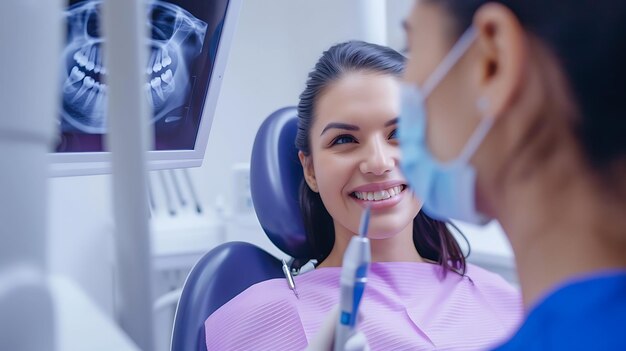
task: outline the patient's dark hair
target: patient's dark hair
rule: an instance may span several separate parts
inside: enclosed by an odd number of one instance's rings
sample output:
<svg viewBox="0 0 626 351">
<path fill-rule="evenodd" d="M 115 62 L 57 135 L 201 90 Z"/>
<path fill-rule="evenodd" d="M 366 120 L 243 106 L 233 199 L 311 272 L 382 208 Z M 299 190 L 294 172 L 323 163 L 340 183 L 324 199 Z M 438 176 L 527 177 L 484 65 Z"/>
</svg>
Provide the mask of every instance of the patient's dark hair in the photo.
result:
<svg viewBox="0 0 626 351">
<path fill-rule="evenodd" d="M 350 41 L 333 46 L 322 54 L 313 71 L 309 73 L 305 89 L 301 95 L 298 107 L 298 130 L 295 142 L 297 148 L 307 156 L 311 154 L 309 139 L 310 129 L 313 123 L 315 114 L 315 105 L 317 98 L 329 85 L 348 73 L 355 72 L 368 72 L 401 76 L 406 59 L 399 53 L 390 48 L 360 41 Z M 465 275 L 466 267 L 465 257 L 458 243 L 444 222 L 431 218 L 421 210 L 413 221 L 413 241 L 420 256 L 436 262 L 443 267 L 443 275 L 449 270 Z M 333 220 L 325 207 L 319 194 L 311 190 L 303 179 L 300 188 L 300 208 L 302 213 L 308 243 L 313 248 L 315 259 L 321 262 L 329 255 L 334 244 L 335 236 Z"/>
</svg>

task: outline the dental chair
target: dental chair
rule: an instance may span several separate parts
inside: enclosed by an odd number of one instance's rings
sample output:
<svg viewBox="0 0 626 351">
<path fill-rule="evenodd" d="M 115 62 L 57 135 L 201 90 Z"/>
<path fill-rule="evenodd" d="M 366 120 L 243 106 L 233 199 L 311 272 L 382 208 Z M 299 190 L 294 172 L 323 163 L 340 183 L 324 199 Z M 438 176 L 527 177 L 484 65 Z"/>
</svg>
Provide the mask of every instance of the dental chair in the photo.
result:
<svg viewBox="0 0 626 351">
<path fill-rule="evenodd" d="M 295 107 L 287 107 L 274 112 L 264 122 L 257 133 L 253 148 L 250 169 L 251 193 L 254 206 L 259 222 L 271 241 L 280 249 L 291 257 L 297 269 L 298 261 L 311 256 L 311 250 L 306 241 L 298 200 L 298 190 L 303 174 L 294 143 L 297 130 L 297 112 Z M 218 246 L 201 258 L 192 269 L 185 282 L 176 312 L 173 330 L 171 347 L 172 351 L 206 350 L 204 322 L 213 312 L 237 295 L 256 283 L 270 279 L 284 278 L 281 261 L 255 245 L 243 242 L 229 242 Z"/>
</svg>

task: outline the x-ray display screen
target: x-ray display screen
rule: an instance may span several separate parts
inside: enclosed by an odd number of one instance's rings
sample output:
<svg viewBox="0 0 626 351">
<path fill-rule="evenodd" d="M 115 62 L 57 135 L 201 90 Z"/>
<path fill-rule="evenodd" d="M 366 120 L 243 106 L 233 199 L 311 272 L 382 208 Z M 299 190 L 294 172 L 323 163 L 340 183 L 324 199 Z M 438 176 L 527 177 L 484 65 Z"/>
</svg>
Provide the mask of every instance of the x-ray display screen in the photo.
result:
<svg viewBox="0 0 626 351">
<path fill-rule="evenodd" d="M 144 87 L 144 95 L 153 111 L 151 122 L 154 127 L 155 150 L 193 150 L 222 29 L 228 0 L 180 0 L 164 1 L 146 0 L 146 24 L 149 29 L 149 54 L 145 67 L 146 81 Z M 61 70 L 62 102 L 59 120 L 61 135 L 56 152 L 95 152 L 104 151 L 103 139 L 107 131 L 107 67 L 104 61 L 103 45 L 108 39 L 102 35 L 101 21 L 102 2 L 107 0 L 70 1 L 64 14 L 67 25 L 67 35 Z"/>
</svg>

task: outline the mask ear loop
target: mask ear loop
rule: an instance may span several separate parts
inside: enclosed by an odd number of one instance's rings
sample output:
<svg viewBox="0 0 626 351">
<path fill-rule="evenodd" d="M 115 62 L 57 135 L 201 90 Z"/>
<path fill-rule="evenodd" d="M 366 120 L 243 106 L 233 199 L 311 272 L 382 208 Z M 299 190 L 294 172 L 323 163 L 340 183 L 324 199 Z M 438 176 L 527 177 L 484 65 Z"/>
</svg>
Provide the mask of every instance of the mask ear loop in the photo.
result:
<svg viewBox="0 0 626 351">
<path fill-rule="evenodd" d="M 477 37 L 477 30 L 471 25 L 463 34 L 447 55 L 446 55 L 442 61 L 426 80 L 423 85 L 421 90 L 423 95 L 424 100 L 444 78 L 452 68 L 466 52 Z"/>
<path fill-rule="evenodd" d="M 481 97 L 476 103 L 478 109 L 482 112 L 483 118 L 479 125 L 476 129 L 472 134 L 463 150 L 455 162 L 468 163 L 470 158 L 474 155 L 480 145 L 493 125 L 495 120 L 492 116 L 484 117 L 488 115 L 486 113 L 489 104 L 487 99 L 485 97 Z"/>
<path fill-rule="evenodd" d="M 471 25 L 462 35 L 457 42 L 433 72 L 426 80 L 422 89 L 422 101 L 424 102 L 426 98 L 441 82 L 452 68 L 454 67 L 469 48 L 477 37 L 477 30 Z M 469 160 L 476 151 L 494 123 L 494 118 L 483 118 L 479 126 L 472 134 L 463 150 L 456 160 L 450 161 L 449 164 L 455 164 L 459 162 L 464 163 L 469 162 Z M 488 102 L 486 98 L 482 97 L 477 102 L 478 109 L 482 111 L 484 116 L 488 106 Z"/>
</svg>

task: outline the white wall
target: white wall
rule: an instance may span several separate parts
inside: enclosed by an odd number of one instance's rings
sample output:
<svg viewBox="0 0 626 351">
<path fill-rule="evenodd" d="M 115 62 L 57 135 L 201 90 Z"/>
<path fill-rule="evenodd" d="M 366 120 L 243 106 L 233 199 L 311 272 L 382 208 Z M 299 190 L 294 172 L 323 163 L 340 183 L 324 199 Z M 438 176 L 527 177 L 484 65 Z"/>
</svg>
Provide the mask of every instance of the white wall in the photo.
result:
<svg viewBox="0 0 626 351">
<path fill-rule="evenodd" d="M 387 45 L 400 52 L 406 48 L 405 35 L 402 23 L 409 14 L 414 4 L 415 0 L 389 0 L 387 3 L 387 27 Z"/>
</svg>

